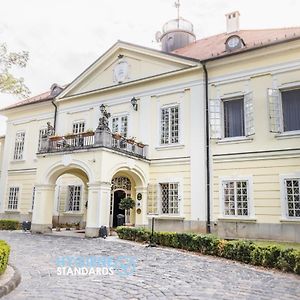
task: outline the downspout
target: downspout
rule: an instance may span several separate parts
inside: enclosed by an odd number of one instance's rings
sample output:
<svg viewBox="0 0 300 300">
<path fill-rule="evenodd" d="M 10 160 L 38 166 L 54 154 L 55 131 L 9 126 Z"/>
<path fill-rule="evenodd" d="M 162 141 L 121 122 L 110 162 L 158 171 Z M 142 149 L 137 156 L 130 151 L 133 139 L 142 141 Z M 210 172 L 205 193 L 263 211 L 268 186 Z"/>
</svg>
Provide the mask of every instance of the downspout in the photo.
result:
<svg viewBox="0 0 300 300">
<path fill-rule="evenodd" d="M 211 233 L 211 228 L 210 207 L 210 147 L 209 126 L 209 109 L 208 88 L 208 72 L 206 66 L 204 62 L 201 62 L 202 66 L 203 66 L 205 82 L 205 108 L 206 128 L 205 126 L 206 132 L 206 182 L 207 202 L 207 222 L 206 229 L 207 233 Z"/>
<path fill-rule="evenodd" d="M 51 101 L 51 102 L 55 108 L 54 115 L 54 124 L 53 125 L 54 129 L 54 133 L 56 133 L 56 127 L 57 113 L 57 105 L 56 105 L 54 100 Z"/>
</svg>

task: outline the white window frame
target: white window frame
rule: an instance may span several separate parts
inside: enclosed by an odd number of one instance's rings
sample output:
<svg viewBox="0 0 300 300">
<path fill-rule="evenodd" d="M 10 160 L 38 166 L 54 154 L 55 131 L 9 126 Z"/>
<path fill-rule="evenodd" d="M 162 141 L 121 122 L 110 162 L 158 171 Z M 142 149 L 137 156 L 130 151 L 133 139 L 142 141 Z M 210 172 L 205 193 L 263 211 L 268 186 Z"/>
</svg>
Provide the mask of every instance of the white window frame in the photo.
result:
<svg viewBox="0 0 300 300">
<path fill-rule="evenodd" d="M 182 137 L 182 128 L 184 128 L 183 123 L 184 118 L 183 117 L 182 106 L 181 104 L 176 102 L 177 103 L 173 103 L 160 106 L 159 111 L 159 127 L 158 125 L 159 130 L 159 134 L 158 138 L 159 140 L 159 144 L 158 142 L 159 147 L 169 147 L 181 145 Z M 173 143 L 169 141 L 169 143 L 163 143 L 161 142 L 162 132 L 162 110 L 165 109 L 170 109 L 175 107 L 179 108 L 178 109 L 178 141 Z M 171 137 L 171 127 L 169 126 L 169 137 Z M 169 118 L 169 123 L 170 125 L 171 120 Z"/>
<path fill-rule="evenodd" d="M 129 120 L 130 122 L 130 117 L 128 112 L 124 113 L 121 113 L 112 115 L 110 119 L 110 128 L 112 132 L 113 133 L 118 132 L 122 134 L 124 133 L 120 131 L 121 125 L 122 124 L 121 121 L 122 118 L 125 117 L 127 118 L 127 130 L 125 138 L 130 136 L 129 133 L 130 125 Z M 118 131 L 114 131 L 113 128 L 113 119 L 118 119 Z"/>
<path fill-rule="evenodd" d="M 85 120 L 75 120 L 77 121 L 73 121 L 72 126 L 72 132 L 73 134 L 77 134 L 82 133 L 86 131 L 86 124 Z M 81 131 L 80 129 L 82 126 L 83 123 L 83 128 Z M 75 129 L 77 130 L 74 130 Z"/>
<path fill-rule="evenodd" d="M 17 131 L 15 137 L 14 149 L 13 154 L 13 160 L 15 161 L 19 161 L 24 160 L 25 144 L 26 132 L 24 131 Z M 18 141 L 18 135 L 23 135 L 23 139 L 22 141 Z"/>
<path fill-rule="evenodd" d="M 82 185 L 72 185 L 71 183 L 71 185 L 67 185 L 67 192 L 66 203 L 66 207 L 65 211 L 67 212 L 71 212 L 76 213 L 81 212 L 82 209 L 83 189 Z M 77 210 L 72 209 L 72 210 L 69 209 L 70 197 L 70 187 L 72 186 L 74 189 L 79 187 L 80 189 L 79 209 Z M 73 193 L 73 203 L 72 207 L 74 208 L 74 190 Z"/>
<path fill-rule="evenodd" d="M 296 178 L 300 181 L 300 172 L 295 172 L 297 173 L 285 174 L 280 175 L 280 188 L 281 208 L 281 212 L 282 220 L 293 221 L 300 221 L 300 217 L 292 217 L 288 215 L 288 207 L 287 196 L 285 182 L 287 180 L 297 179 Z"/>
<path fill-rule="evenodd" d="M 255 217 L 254 207 L 253 202 L 253 180 L 252 176 L 228 176 L 224 177 L 219 177 L 219 196 L 220 214 L 219 218 L 224 219 L 246 219 L 244 220 L 254 219 Z M 248 183 L 247 189 L 248 197 L 248 210 L 249 214 L 247 216 L 239 215 L 225 215 L 225 207 L 224 202 L 225 204 L 223 183 L 227 182 L 230 181 L 247 181 Z"/>
<path fill-rule="evenodd" d="M 48 131 L 46 127 L 43 127 L 39 129 L 39 133 L 38 144 L 38 151 L 39 151 L 41 146 L 42 140 L 43 135 L 47 135 Z"/>
<path fill-rule="evenodd" d="M 217 139 L 225 141 L 231 141 L 245 139 L 250 139 L 251 136 L 255 134 L 254 113 L 254 105 L 253 92 L 247 92 L 243 93 L 236 93 L 229 95 L 224 96 L 209 100 L 209 110 L 210 132 L 210 139 Z M 237 100 L 239 99 L 243 100 L 244 107 L 243 105 L 244 129 L 244 136 L 229 137 L 225 137 L 224 110 L 224 102 Z"/>
<path fill-rule="evenodd" d="M 7 210 L 10 211 L 18 211 L 20 206 L 20 198 L 21 190 L 20 186 L 14 185 L 12 186 L 10 186 L 8 190 Z M 17 193 L 15 195 L 17 198 L 17 202 L 16 200 L 17 205 L 16 208 L 12 208 L 8 207 L 10 206 L 10 200 L 11 190 L 13 189 L 17 189 Z M 15 200 L 12 201 L 15 202 Z"/>
<path fill-rule="evenodd" d="M 179 178 L 160 178 L 160 179 L 157 184 L 156 188 L 157 202 L 157 206 L 158 216 L 163 217 L 171 217 L 169 218 L 176 217 L 183 217 L 184 214 L 183 209 L 183 180 Z M 174 214 L 172 214 L 162 213 L 162 199 L 161 188 L 161 184 L 178 184 L 178 209 L 179 209 L 178 213 Z"/>
<path fill-rule="evenodd" d="M 268 88 L 267 90 L 268 108 L 268 113 L 270 121 L 269 126 L 269 130 L 273 133 L 277 133 L 279 137 L 282 136 L 296 135 L 300 135 L 300 130 L 288 131 L 284 131 L 284 120 L 283 115 L 282 96 L 282 92 L 284 92 L 292 90 L 299 90 L 300 92 L 300 87 L 299 85 L 293 86 L 288 85 L 290 86 L 285 86 L 277 88 Z M 272 97 L 273 98 L 273 102 L 277 100 L 278 110 L 278 114 L 276 115 L 270 102 Z M 273 120 L 273 125 L 272 123 Z"/>
</svg>

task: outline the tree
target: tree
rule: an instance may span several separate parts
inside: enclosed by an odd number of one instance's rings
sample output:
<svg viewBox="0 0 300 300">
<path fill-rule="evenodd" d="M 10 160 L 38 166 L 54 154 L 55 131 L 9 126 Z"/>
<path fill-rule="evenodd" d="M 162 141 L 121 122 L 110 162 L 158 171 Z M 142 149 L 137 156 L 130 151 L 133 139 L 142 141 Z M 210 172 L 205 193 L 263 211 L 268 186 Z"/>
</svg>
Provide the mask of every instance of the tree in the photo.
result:
<svg viewBox="0 0 300 300">
<path fill-rule="evenodd" d="M 131 198 L 132 197 L 122 198 L 119 204 L 119 208 L 125 210 L 125 223 L 129 223 L 129 221 L 130 209 L 134 208 L 135 204 L 135 201 Z"/>
<path fill-rule="evenodd" d="M 22 68 L 26 67 L 29 55 L 27 51 L 17 52 L 9 52 L 5 43 L 0 43 L 0 93 L 9 93 L 15 95 L 17 95 L 22 98 L 27 97 L 30 93 L 28 87 L 24 84 L 24 80 L 22 77 L 18 78 L 11 74 L 11 68 L 16 67 Z"/>
</svg>

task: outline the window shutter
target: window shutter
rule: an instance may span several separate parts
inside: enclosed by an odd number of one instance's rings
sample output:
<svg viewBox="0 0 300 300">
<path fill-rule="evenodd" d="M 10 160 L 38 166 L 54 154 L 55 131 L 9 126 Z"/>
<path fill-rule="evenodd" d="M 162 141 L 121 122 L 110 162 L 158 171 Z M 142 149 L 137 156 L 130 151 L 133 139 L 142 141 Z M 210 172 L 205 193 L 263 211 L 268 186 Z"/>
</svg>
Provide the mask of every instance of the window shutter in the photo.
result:
<svg viewBox="0 0 300 300">
<path fill-rule="evenodd" d="M 282 110 L 280 100 L 280 91 L 277 89 L 273 89 L 269 88 L 268 91 L 268 96 L 269 114 L 270 128 L 270 132 L 278 133 L 282 132 L 282 117 L 281 119 L 282 114 Z"/>
<path fill-rule="evenodd" d="M 158 205 L 157 188 L 157 184 L 148 184 L 148 189 L 147 206 L 147 214 L 158 214 Z"/>
<path fill-rule="evenodd" d="M 210 138 L 215 139 L 220 139 L 222 136 L 221 116 L 221 99 L 210 99 L 209 103 L 210 127 Z"/>
<path fill-rule="evenodd" d="M 244 94 L 244 106 L 245 124 L 245 135 L 248 136 L 253 135 L 255 134 L 254 119 L 254 114 L 253 97 L 253 93 L 251 92 Z"/>
</svg>

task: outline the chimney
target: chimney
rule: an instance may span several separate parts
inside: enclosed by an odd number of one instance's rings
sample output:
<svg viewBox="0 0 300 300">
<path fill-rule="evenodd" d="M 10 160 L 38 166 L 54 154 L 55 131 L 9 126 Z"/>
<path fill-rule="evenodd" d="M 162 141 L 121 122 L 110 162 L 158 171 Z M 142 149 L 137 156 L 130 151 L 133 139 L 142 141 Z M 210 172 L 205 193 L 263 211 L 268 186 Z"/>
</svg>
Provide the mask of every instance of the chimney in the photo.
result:
<svg viewBox="0 0 300 300">
<path fill-rule="evenodd" d="M 236 12 L 232 12 L 225 15 L 226 17 L 226 30 L 227 34 L 233 33 L 234 32 L 239 31 L 239 18 L 240 14 L 239 11 L 234 11 Z"/>
</svg>

